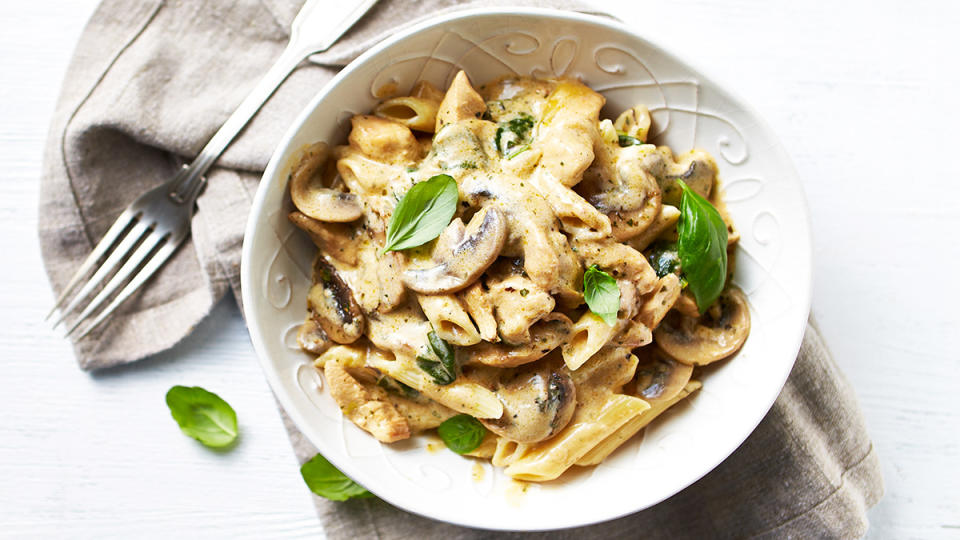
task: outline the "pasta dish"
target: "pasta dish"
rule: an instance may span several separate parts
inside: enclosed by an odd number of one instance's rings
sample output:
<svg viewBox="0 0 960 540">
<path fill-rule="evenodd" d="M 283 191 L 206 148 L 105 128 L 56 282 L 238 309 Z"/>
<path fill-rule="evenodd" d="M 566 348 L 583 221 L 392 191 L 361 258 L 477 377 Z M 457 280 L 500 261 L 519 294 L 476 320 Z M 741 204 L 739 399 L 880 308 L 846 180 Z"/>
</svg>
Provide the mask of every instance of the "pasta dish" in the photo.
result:
<svg viewBox="0 0 960 540">
<path fill-rule="evenodd" d="M 598 464 L 668 408 L 702 387 L 697 368 L 730 357 L 741 348 L 751 328 L 745 295 L 730 283 L 737 233 L 724 205 L 715 161 L 700 149 L 676 155 L 667 147 L 647 143 L 652 115 L 642 104 L 624 111 L 613 121 L 599 118 L 606 99 L 577 80 L 506 77 L 475 88 L 461 71 L 444 92 L 422 81 L 408 95 L 385 100 L 369 115 L 354 115 L 347 145 L 330 148 L 322 142 L 304 148 L 290 175 L 291 221 L 309 235 L 317 247 L 305 321 L 298 333 L 299 347 L 311 354 L 342 414 L 381 442 L 391 443 L 434 428 L 451 451 L 491 461 L 512 478 L 530 481 L 554 480 L 570 467 Z"/>
</svg>

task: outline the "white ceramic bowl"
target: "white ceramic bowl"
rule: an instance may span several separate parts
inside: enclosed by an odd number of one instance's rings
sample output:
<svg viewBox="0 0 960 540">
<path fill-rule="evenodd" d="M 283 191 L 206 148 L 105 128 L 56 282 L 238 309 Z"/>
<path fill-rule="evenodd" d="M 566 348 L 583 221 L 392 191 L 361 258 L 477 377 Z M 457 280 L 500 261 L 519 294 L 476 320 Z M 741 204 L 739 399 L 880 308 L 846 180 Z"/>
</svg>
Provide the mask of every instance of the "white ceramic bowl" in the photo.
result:
<svg viewBox="0 0 960 540">
<path fill-rule="evenodd" d="M 793 365 L 805 327 L 811 292 L 811 251 L 808 217 L 801 185 L 786 153 L 766 125 L 746 106 L 686 63 L 614 21 L 573 13 L 532 9 L 460 11 L 419 24 L 377 45 L 347 67 L 312 100 L 281 141 L 263 176 L 246 229 L 241 270 L 244 306 L 252 340 L 272 389 L 295 423 L 333 464 L 383 499 L 403 509 L 435 519 L 468 526 L 504 530 L 538 530 L 570 527 L 600 522 L 647 508 L 682 490 L 718 465 L 746 439 L 772 405 Z M 735 279 L 748 295 L 753 320 L 751 336 L 738 356 L 709 373 L 700 392 L 673 409 L 597 467 L 571 470 L 558 481 L 529 486 L 524 493 L 491 465 L 432 448 L 424 436 L 384 446 L 346 420 L 322 387 L 321 379 L 295 344 L 296 329 L 303 319 L 314 247 L 284 217 L 291 208 L 286 189 L 287 177 L 297 150 L 320 139 L 333 144 L 345 142 L 351 114 L 368 112 L 379 102 L 377 91 L 392 83 L 403 92 L 423 78 L 444 89 L 459 68 L 478 84 L 505 74 L 578 77 L 608 98 L 603 117 L 612 118 L 629 106 L 643 102 L 654 112 L 656 141 L 680 152 L 697 146 L 715 155 L 726 190 L 728 206 L 741 232 Z"/>
</svg>

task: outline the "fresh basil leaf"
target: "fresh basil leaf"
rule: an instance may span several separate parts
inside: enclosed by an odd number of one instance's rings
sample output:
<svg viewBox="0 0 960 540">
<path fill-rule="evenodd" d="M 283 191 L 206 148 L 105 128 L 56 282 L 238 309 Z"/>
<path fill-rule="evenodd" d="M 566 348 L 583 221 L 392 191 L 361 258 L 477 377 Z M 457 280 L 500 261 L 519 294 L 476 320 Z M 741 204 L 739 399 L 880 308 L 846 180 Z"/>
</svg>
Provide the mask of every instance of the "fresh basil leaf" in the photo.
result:
<svg viewBox="0 0 960 540">
<path fill-rule="evenodd" d="M 591 265 L 584 274 L 584 298 L 591 311 L 603 319 L 608 326 L 615 326 L 620 305 L 620 292 L 616 280 L 609 274 L 599 269 L 596 265 Z"/>
<path fill-rule="evenodd" d="M 187 387 L 178 385 L 171 388 L 166 395 L 166 402 L 174 419 L 178 424 L 182 432 L 209 447 L 219 448 L 227 446 L 236 440 L 238 432 L 236 413 L 231 406 L 218 396 L 200 387 Z"/>
<path fill-rule="evenodd" d="M 439 360 L 435 360 L 422 356 L 418 356 L 416 360 L 418 367 L 432 377 L 435 383 L 442 386 L 450 384 L 454 382 L 457 376 L 457 367 L 454 348 L 439 337 L 434 330 L 428 333 L 429 344 L 432 350 Z"/>
<path fill-rule="evenodd" d="M 637 138 L 622 132 L 618 132 L 618 143 L 620 147 L 626 147 L 636 145 L 642 145 L 646 143 Z"/>
<path fill-rule="evenodd" d="M 676 180 L 683 192 L 680 207 L 678 253 L 685 277 L 701 314 L 705 312 L 716 300 L 724 289 L 727 272 L 727 249 L 728 233 L 726 225 L 719 213 L 713 205 L 686 185 L 682 180 Z"/>
<path fill-rule="evenodd" d="M 312 492 L 325 498 L 335 501 L 343 501 L 354 498 L 369 498 L 373 496 L 370 492 L 346 476 L 321 455 L 318 454 L 302 465 L 300 471 L 305 482 Z"/>
<path fill-rule="evenodd" d="M 399 251 L 423 245 L 437 237 L 450 222 L 456 210 L 459 194 L 457 184 L 451 176 L 444 174 L 432 176 L 426 181 L 417 183 L 400 199 L 395 208 L 388 228 L 385 245 L 382 253 L 389 251 Z"/>
<path fill-rule="evenodd" d="M 472 451 L 480 445 L 487 433 L 486 428 L 475 418 L 466 414 L 459 414 L 448 419 L 439 425 L 437 429 L 438 434 L 448 448 L 459 454 L 464 454 Z"/>
</svg>

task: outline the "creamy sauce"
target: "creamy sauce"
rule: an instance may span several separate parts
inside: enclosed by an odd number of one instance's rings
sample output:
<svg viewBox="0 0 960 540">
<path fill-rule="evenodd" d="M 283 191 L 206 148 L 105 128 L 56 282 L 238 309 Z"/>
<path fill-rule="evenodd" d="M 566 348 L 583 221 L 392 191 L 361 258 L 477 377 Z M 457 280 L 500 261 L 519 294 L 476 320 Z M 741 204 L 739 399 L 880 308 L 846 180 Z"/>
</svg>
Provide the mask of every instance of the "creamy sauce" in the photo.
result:
<svg viewBox="0 0 960 540">
<path fill-rule="evenodd" d="M 431 428 L 458 411 L 474 415 L 503 441 L 523 442 L 507 469 L 536 461 L 560 463 L 557 472 L 525 472 L 523 477 L 549 481 L 584 455 L 586 444 L 596 444 L 646 405 L 624 388 L 634 376 L 638 360 L 624 344 L 652 333 L 638 317 L 662 282 L 645 257 L 652 241 L 676 239 L 676 215 L 668 222 L 663 209 L 680 205 L 679 178 L 715 204 L 737 241 L 718 188 L 716 166 L 709 154 L 696 150 L 674 156 L 670 149 L 645 143 L 651 115 L 644 107 L 629 109 L 615 122 L 598 118 L 605 98 L 577 81 L 564 79 L 503 78 L 474 90 L 461 72 L 445 94 L 425 85 L 407 99 L 423 99 L 419 111 L 434 111 L 437 121 L 418 124 L 416 133 L 401 122 L 370 115 L 354 116 L 349 145 L 333 150 L 339 176 L 328 189 L 347 191 L 360 201 L 351 209 L 363 217 L 351 223 L 357 264 L 326 257 L 352 293 L 366 320 L 365 336 L 349 347 L 362 351 L 368 368 L 415 388 L 417 398 L 397 396 L 381 389 L 370 393 L 405 417 L 412 432 Z M 459 372 L 453 383 L 429 376 L 417 359 L 434 359 L 427 333 L 449 330 L 454 319 L 439 322 L 424 299 L 425 294 L 445 296 L 442 309 L 464 321 L 480 321 L 479 314 L 468 311 L 461 287 L 436 290 L 420 287 L 426 269 L 455 267 L 445 259 L 466 233 L 474 216 L 497 216 L 496 250 L 463 281 L 482 297 L 472 305 L 490 306 L 484 314 L 496 328 L 457 349 Z M 397 204 L 411 187 L 442 173 L 453 178 L 460 193 L 453 220 L 439 239 L 401 253 L 381 253 Z M 595 264 L 616 281 L 620 308 L 614 325 L 597 326 L 584 301 L 584 269 Z M 505 363 L 480 365 L 470 348 L 484 346 L 498 356 L 539 345 L 530 330 L 564 319 L 568 332 L 522 368 L 503 369 Z M 559 374 L 567 378 L 570 413 L 559 419 L 549 392 L 517 392 L 518 384 L 542 389 Z M 530 484 L 512 479 L 505 492 L 509 503 L 519 507 Z M 425 446 L 429 454 L 443 450 L 444 443 L 432 437 Z M 474 462 L 471 475 L 476 483 L 484 479 L 483 465 Z M 659 218 L 665 225 L 649 238 L 639 240 Z M 396 85 L 378 88 L 378 96 L 395 95 Z M 542 370 L 535 375 L 516 376 L 527 367 Z"/>
<path fill-rule="evenodd" d="M 472 466 L 471 471 L 471 477 L 473 481 L 479 483 L 483 481 L 485 476 L 485 469 L 480 462 L 475 461 Z"/>
</svg>

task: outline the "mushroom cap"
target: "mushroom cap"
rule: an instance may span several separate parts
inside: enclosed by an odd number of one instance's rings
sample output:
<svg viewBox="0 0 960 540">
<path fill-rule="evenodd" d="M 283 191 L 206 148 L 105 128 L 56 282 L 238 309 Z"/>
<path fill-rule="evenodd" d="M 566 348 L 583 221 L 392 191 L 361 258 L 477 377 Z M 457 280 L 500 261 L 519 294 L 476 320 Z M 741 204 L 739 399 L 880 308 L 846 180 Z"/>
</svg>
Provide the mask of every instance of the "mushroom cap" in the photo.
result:
<svg viewBox="0 0 960 540">
<path fill-rule="evenodd" d="M 706 365 L 730 356 L 741 348 L 750 331 L 750 316 L 745 294 L 738 288 L 731 285 L 726 288 L 717 301 L 720 309 L 720 316 L 713 316 L 709 312 L 698 318 L 689 317 L 673 310 L 668 314 L 654 332 L 654 339 L 661 349 L 679 362 L 692 365 Z"/>
<path fill-rule="evenodd" d="M 465 228 L 459 219 L 455 219 L 441 234 L 433 250 L 432 261 L 436 264 L 427 268 L 407 269 L 402 275 L 403 282 L 409 289 L 426 294 L 436 294 L 457 292 L 473 283 L 496 259 L 504 244 L 507 234 L 507 225 L 505 216 L 499 208 L 488 206 L 475 214 Z"/>
<path fill-rule="evenodd" d="M 324 223 L 308 216 L 298 211 L 293 211 L 288 216 L 289 221 L 308 234 L 315 245 L 325 253 L 346 264 L 355 265 L 357 261 L 357 244 L 350 226 L 338 223 Z"/>
<path fill-rule="evenodd" d="M 576 389 L 569 372 L 564 366 L 555 367 L 555 364 L 543 363 L 503 371 L 494 390 L 503 404 L 504 412 L 500 419 L 484 419 L 480 420 L 489 430 L 509 440 L 521 443 L 533 443 L 547 439 L 565 427 L 572 417 L 576 404 Z"/>
<path fill-rule="evenodd" d="M 635 350 L 635 354 L 640 359 L 636 369 L 636 378 L 637 382 L 636 391 L 638 396 L 651 403 L 668 401 L 682 392 L 691 377 L 694 366 L 678 362 L 665 353 L 656 344 Z"/>
<path fill-rule="evenodd" d="M 343 344 L 348 344 L 357 340 L 364 333 L 365 319 L 349 288 L 336 272 L 335 268 L 326 261 L 319 253 L 314 264 L 314 284 L 308 293 L 307 302 L 311 317 L 323 330 L 332 341 Z"/>
<path fill-rule="evenodd" d="M 327 144 L 317 142 L 306 150 L 291 175 L 290 186 L 291 199 L 299 211 L 316 220 L 330 222 L 351 222 L 362 216 L 362 206 L 359 199 L 355 194 L 339 191 L 322 186 L 322 169 L 326 162 L 329 154 Z"/>
<path fill-rule="evenodd" d="M 561 313 L 553 312 L 540 319 L 530 329 L 531 339 L 528 343 L 512 346 L 507 344 L 483 342 L 464 351 L 470 356 L 468 362 L 503 368 L 510 368 L 533 362 L 543 357 L 567 341 L 570 335 L 573 323 L 569 318 Z"/>
<path fill-rule="evenodd" d="M 316 355 L 320 355 L 331 347 L 331 341 L 323 330 L 312 317 L 308 315 L 305 321 L 298 330 L 297 335 L 297 343 L 303 351 Z"/>
</svg>

